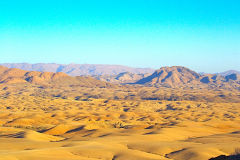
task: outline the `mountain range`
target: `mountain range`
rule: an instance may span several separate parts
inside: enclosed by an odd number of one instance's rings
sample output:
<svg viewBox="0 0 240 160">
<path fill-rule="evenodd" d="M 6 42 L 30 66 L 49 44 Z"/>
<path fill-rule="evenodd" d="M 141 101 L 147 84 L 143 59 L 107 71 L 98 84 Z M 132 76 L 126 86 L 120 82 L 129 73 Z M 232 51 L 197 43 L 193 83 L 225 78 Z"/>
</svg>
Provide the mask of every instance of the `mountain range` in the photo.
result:
<svg viewBox="0 0 240 160">
<path fill-rule="evenodd" d="M 87 100 L 92 98 L 111 99 L 119 100 L 117 99 L 134 100 L 138 99 L 149 100 L 174 100 L 207 101 L 236 102 L 240 101 L 239 93 L 240 89 L 240 75 L 236 74 L 232 74 L 227 76 L 223 76 L 216 74 L 206 74 L 202 75 L 187 68 L 181 66 L 163 67 L 151 74 L 135 74 L 127 72 L 112 76 L 107 81 L 102 74 L 100 80 L 93 76 L 71 76 L 62 72 L 49 72 L 27 71 L 15 68 L 8 68 L 0 65 L 0 89 L 4 92 L 3 97 L 7 97 L 11 94 L 22 94 L 24 90 L 30 95 L 46 97 L 47 96 L 52 97 Z"/>
<path fill-rule="evenodd" d="M 237 80 L 240 74 L 240 72 L 235 70 L 231 70 L 219 73 L 214 74 L 198 73 L 189 69 L 185 67 L 178 66 L 170 67 L 163 67 L 158 70 L 156 70 L 149 68 L 135 68 L 126 66 L 118 65 L 113 65 L 91 64 L 67 64 L 45 63 L 30 64 L 28 63 L 5 63 L 0 65 L 10 68 L 16 68 L 28 71 L 48 72 L 52 72 L 56 73 L 61 72 L 68 74 L 70 76 L 90 76 L 102 81 L 118 84 L 139 84 L 149 86 L 165 86 L 171 87 L 182 86 L 188 84 L 194 84 L 194 85 L 203 83 L 208 84 L 216 84 L 220 85 L 227 81 L 232 80 Z"/>
<path fill-rule="evenodd" d="M 2 63 L 4 64 L 0 64 L 1 65 L 10 68 L 16 68 L 29 71 L 49 72 L 62 72 L 66 73 L 71 76 L 76 76 L 89 75 L 93 76 L 94 75 L 116 75 L 124 72 L 128 72 L 132 73 L 137 74 L 154 73 L 154 69 L 148 68 L 135 68 L 126 66 L 118 65 L 113 65 L 93 64 L 65 64 L 45 63 L 30 64 L 28 63 Z"/>
<path fill-rule="evenodd" d="M 91 86 L 93 87 L 97 85 L 102 87 L 111 86 L 115 83 L 116 84 L 126 84 L 139 85 L 151 87 L 168 87 L 172 88 L 181 87 L 197 87 L 199 88 L 207 86 L 213 88 L 219 88 L 230 89 L 228 88 L 240 89 L 240 74 L 235 73 L 229 74 L 224 74 L 225 76 L 218 74 L 200 74 L 185 67 L 179 66 L 167 67 L 163 67 L 157 70 L 153 73 L 138 74 L 134 73 L 126 72 L 110 75 L 83 76 L 71 76 L 65 73 L 61 72 L 47 72 L 31 71 L 27 71 L 15 68 L 9 68 L 2 66 L 0 68 L 0 83 L 23 83 L 28 82 L 34 84 L 61 84 L 87 86 L 87 87 Z"/>
</svg>

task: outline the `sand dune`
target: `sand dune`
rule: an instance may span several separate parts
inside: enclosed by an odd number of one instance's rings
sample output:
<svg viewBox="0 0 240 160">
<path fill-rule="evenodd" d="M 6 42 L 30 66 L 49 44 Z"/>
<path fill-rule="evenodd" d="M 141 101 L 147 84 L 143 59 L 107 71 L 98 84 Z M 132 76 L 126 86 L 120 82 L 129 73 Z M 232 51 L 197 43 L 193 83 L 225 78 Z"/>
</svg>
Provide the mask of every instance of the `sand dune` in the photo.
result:
<svg viewBox="0 0 240 160">
<path fill-rule="evenodd" d="M 156 101 L 116 101 L 112 100 L 105 104 L 106 100 L 76 101 L 60 99 L 53 100 L 55 109 L 51 111 L 52 106 L 46 97 L 43 102 L 39 98 L 35 97 L 31 104 L 21 108 L 21 98 L 13 100 L 9 99 L 2 100 L 0 116 L 1 125 L 0 132 L 0 155 L 1 159 L 13 159 L 20 160 L 37 159 L 46 160 L 51 159 L 55 160 L 62 159 L 107 159 L 123 160 L 127 159 L 136 160 L 154 159 L 191 160 L 207 159 L 221 155 L 228 155 L 234 152 L 234 150 L 240 146 L 240 132 L 239 103 L 211 103 L 186 101 L 180 102 Z M 124 108 L 128 108 L 127 112 Z"/>
</svg>

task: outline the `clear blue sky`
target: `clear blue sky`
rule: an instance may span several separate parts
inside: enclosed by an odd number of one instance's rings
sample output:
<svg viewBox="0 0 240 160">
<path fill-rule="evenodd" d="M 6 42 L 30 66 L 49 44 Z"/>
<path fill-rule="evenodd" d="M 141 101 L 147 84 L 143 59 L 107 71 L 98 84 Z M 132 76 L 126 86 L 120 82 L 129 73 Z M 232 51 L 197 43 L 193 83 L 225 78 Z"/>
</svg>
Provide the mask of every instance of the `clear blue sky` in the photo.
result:
<svg viewBox="0 0 240 160">
<path fill-rule="evenodd" d="M 240 1 L 236 0 L 1 0 L 0 5 L 0 63 L 11 62 L 25 62 L 32 63 L 45 62 L 64 63 L 115 64 L 119 64 L 137 67 L 147 67 L 158 68 L 162 66 L 182 65 L 198 71 L 211 72 L 217 72 L 232 69 L 240 70 Z"/>
</svg>

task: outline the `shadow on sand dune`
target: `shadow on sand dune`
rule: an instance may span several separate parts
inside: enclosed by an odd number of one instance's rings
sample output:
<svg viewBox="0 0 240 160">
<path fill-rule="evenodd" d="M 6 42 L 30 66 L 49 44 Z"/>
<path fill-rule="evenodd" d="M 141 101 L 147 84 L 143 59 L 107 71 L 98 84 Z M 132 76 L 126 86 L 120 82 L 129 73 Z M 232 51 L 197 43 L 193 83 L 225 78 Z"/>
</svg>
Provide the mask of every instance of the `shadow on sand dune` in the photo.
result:
<svg viewBox="0 0 240 160">
<path fill-rule="evenodd" d="M 229 156 L 221 155 L 217 157 L 209 159 L 210 160 L 240 160 L 240 154 L 236 155 L 231 155 Z"/>
</svg>

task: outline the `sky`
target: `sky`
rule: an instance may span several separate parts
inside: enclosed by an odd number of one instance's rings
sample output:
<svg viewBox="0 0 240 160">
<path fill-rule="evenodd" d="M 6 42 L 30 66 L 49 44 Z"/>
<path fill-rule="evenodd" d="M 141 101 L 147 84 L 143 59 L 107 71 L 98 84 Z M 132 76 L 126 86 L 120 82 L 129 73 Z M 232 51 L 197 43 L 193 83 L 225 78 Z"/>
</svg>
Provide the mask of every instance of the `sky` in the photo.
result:
<svg viewBox="0 0 240 160">
<path fill-rule="evenodd" d="M 0 63 L 19 63 L 23 62 L 32 63 L 54 63 L 67 64 L 71 63 L 84 64 L 116 64 L 125 65 L 133 67 L 148 67 L 157 69 L 163 66 L 185 66 L 196 71 L 209 73 L 225 71 L 232 69 L 240 71 L 240 1 L 234 0 L 142 0 L 33 0 L 7 0 L 0 2 Z"/>
</svg>

